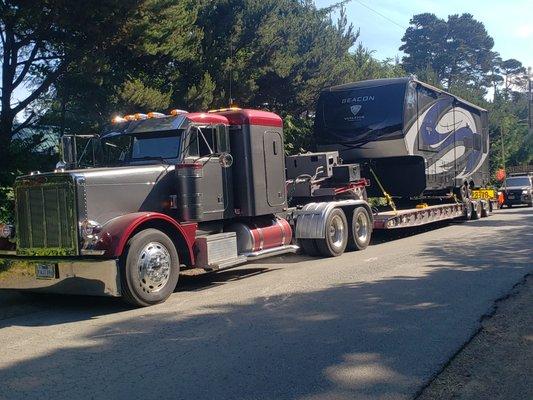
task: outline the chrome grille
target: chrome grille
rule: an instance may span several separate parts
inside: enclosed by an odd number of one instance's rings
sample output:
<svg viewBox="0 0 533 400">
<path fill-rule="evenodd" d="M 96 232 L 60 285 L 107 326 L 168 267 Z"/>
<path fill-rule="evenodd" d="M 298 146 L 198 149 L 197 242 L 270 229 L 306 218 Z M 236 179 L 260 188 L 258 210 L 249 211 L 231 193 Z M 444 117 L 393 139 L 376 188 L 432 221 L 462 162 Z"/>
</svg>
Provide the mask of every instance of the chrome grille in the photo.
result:
<svg viewBox="0 0 533 400">
<path fill-rule="evenodd" d="M 77 251 L 77 220 L 75 211 L 74 188 L 72 182 L 63 180 L 58 182 L 33 183 L 27 181 L 23 184 L 15 188 L 16 201 L 17 235 L 17 252 L 28 255 L 53 255 L 62 256 L 75 255 Z"/>
</svg>

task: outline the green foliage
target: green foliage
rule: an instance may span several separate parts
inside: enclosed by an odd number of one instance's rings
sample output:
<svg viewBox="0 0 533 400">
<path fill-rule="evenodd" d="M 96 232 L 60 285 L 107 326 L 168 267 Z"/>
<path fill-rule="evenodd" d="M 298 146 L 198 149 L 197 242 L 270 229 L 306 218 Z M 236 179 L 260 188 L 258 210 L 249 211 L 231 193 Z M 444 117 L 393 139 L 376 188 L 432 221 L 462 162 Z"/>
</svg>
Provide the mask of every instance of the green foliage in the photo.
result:
<svg viewBox="0 0 533 400">
<path fill-rule="evenodd" d="M 437 76 L 439 82 L 446 83 L 446 87 L 450 88 L 454 85 L 482 86 L 486 85 L 485 75 L 490 71 L 493 60 L 496 54 L 492 51 L 494 41 L 488 34 L 483 24 L 473 18 L 472 14 L 452 15 L 445 21 L 430 13 L 414 15 L 410 22 L 411 26 L 406 31 L 402 39 L 403 45 L 399 48 L 407 54 L 403 59 L 404 66 L 408 72 L 417 74 L 430 68 Z"/>
<path fill-rule="evenodd" d="M 13 189 L 10 185 L 9 187 L 0 187 L 0 223 L 4 222 L 12 222 L 12 218 L 14 209 L 14 196 Z"/>
<path fill-rule="evenodd" d="M 147 86 L 139 79 L 132 79 L 124 82 L 123 86 L 118 91 L 117 96 L 120 102 L 134 106 L 139 110 L 162 109 L 169 108 L 171 93 L 163 93 L 156 89 Z"/>
<path fill-rule="evenodd" d="M 314 120 L 307 115 L 297 118 L 291 115 L 286 115 L 284 119 L 285 152 L 290 155 L 309 151 L 314 148 L 313 138 L 311 134 L 313 126 Z"/>
</svg>

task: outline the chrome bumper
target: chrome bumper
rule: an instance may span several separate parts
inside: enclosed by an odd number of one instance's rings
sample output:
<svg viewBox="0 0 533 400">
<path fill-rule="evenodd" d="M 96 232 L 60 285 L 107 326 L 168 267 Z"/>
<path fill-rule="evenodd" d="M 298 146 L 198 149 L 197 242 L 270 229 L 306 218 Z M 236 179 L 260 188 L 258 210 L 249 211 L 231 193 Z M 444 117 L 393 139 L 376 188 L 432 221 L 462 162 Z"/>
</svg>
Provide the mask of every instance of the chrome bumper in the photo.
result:
<svg viewBox="0 0 533 400">
<path fill-rule="evenodd" d="M 105 296 L 121 296 L 119 270 L 116 260 L 89 260 L 85 259 L 59 260 L 42 259 L 38 260 L 21 257 L 6 258 L 0 254 L 0 290 L 22 290 L 47 293 Z M 37 267 L 44 264 L 55 266 L 55 278 L 37 278 Z"/>
</svg>

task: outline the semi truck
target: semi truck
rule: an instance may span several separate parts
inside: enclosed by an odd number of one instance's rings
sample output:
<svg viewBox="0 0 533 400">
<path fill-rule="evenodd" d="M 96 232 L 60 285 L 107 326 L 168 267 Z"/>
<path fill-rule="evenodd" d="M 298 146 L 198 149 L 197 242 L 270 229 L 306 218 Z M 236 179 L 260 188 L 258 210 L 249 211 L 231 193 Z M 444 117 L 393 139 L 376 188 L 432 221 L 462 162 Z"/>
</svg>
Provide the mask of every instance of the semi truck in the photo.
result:
<svg viewBox="0 0 533 400">
<path fill-rule="evenodd" d="M 63 158 L 52 172 L 34 172 L 15 181 L 15 223 L 0 225 L 0 289 L 77 294 L 119 296 L 137 306 L 149 306 L 165 301 L 176 288 L 181 270 L 196 269 L 211 272 L 233 267 L 264 258 L 300 251 L 314 257 L 336 257 L 350 250 L 364 250 L 369 244 L 374 229 L 397 229 L 457 218 L 470 219 L 489 215 L 488 202 L 450 196 L 418 198 L 400 209 L 389 196 L 389 206 L 380 209 L 370 206 L 366 190 L 374 186 L 383 187 L 377 174 L 365 177 L 360 163 L 345 163 L 335 150 L 285 156 L 282 118 L 271 112 L 252 109 L 229 108 L 204 112 L 174 110 L 168 115 L 155 113 L 120 116 L 99 135 L 65 135 L 62 139 Z"/>
</svg>

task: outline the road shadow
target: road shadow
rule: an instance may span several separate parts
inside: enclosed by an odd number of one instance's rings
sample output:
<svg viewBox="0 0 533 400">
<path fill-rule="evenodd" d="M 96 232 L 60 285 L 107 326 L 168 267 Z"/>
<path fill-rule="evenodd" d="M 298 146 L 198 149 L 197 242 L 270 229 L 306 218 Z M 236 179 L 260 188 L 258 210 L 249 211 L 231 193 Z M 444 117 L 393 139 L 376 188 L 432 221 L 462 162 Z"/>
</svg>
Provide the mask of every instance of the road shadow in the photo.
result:
<svg viewBox="0 0 533 400">
<path fill-rule="evenodd" d="M 13 399 L 32 397 L 74 398 L 215 399 L 393 399 L 410 398 L 474 332 L 478 325 L 479 316 L 487 312 L 494 300 L 504 294 L 523 276 L 532 270 L 532 255 L 523 251 L 512 251 L 521 240 L 529 250 L 533 247 L 533 238 L 524 234 L 532 228 L 530 224 L 514 229 L 495 242 L 489 234 L 480 234 L 460 244 L 438 240 L 431 241 L 417 257 L 427 261 L 424 274 L 395 276 L 384 279 L 335 285 L 322 290 L 299 288 L 273 296 L 248 293 L 246 298 L 238 303 L 204 298 L 199 306 L 182 312 L 161 307 L 132 315 L 127 314 L 111 322 L 84 323 L 82 337 L 63 336 L 60 349 L 38 349 L 34 355 L 20 343 L 9 343 L 11 351 L 26 353 L 22 359 L 2 364 L 0 371 L 0 398 Z M 10 334 L 23 334 L 28 319 L 15 321 L 21 326 Z M 235 277 L 228 273 L 229 281 Z"/>
</svg>

